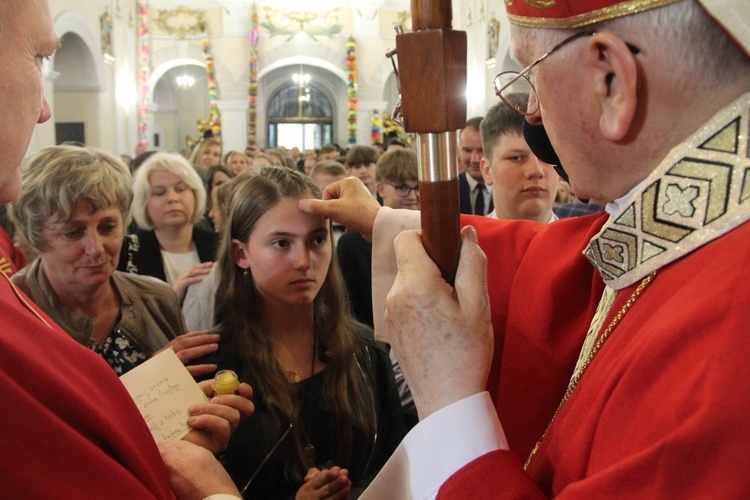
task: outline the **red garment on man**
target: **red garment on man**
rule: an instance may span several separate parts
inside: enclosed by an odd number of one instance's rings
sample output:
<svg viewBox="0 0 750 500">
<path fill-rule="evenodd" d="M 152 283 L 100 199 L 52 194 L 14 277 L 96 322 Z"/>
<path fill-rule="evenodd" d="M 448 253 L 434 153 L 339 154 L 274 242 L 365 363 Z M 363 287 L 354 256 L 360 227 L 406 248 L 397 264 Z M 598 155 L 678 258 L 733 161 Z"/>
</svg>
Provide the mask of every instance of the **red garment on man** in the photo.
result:
<svg viewBox="0 0 750 500">
<path fill-rule="evenodd" d="M 27 265 L 26 255 L 17 247 L 14 244 L 13 240 L 4 228 L 0 227 L 0 271 L 4 272 L 7 276 L 11 276 Z"/>
<path fill-rule="evenodd" d="M 0 412 L 0 450 L 0 490 L 5 498 L 173 498 L 165 468 L 150 432 L 130 397 L 110 367 L 97 355 L 74 341 L 28 300 L 4 275 L 0 275 L 0 316 L 3 320 L 0 330 L 0 386 L 3 390 L 3 408 Z"/>
<path fill-rule="evenodd" d="M 563 406 L 526 472 L 520 467 L 536 440 L 540 438 L 563 396 L 604 285 L 598 273 L 580 253 L 608 216 L 602 214 L 535 227 L 523 222 L 500 223 L 473 218 L 469 221 L 477 227 L 480 244 L 487 254 L 493 326 L 501 346 L 502 363 L 494 362 L 490 388 L 512 451 L 495 451 L 475 460 L 453 475 L 441 488 L 439 498 L 462 499 L 555 496 L 565 493 L 578 498 L 645 497 L 740 498 L 749 495 L 750 441 L 736 439 L 750 434 L 750 367 L 750 339 L 747 334 L 750 305 L 750 280 L 746 279 L 750 255 L 750 224 L 745 224 L 658 270 L 655 277 L 606 341 L 568 401 Z M 621 290 L 604 324 L 608 325 L 635 291 L 638 282 Z"/>
</svg>

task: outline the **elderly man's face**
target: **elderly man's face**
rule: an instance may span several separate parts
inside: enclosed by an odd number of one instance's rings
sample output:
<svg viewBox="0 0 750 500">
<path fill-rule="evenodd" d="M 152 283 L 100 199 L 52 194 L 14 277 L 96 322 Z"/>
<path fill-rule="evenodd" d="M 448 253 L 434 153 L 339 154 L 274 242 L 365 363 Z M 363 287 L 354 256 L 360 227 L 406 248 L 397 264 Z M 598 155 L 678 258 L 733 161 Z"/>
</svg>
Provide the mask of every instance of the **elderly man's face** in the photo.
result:
<svg viewBox="0 0 750 500">
<path fill-rule="evenodd" d="M 0 106 L 6 118 L 2 121 L 0 136 L 5 141 L 0 166 L 0 204 L 11 201 L 19 194 L 21 186 L 19 166 L 26 152 L 36 123 L 42 123 L 50 118 L 51 112 L 42 87 L 42 64 L 45 58 L 50 57 L 58 46 L 53 23 L 46 0 L 4 0 L 4 11 L 0 21 L 0 59 L 3 63 L 0 78 Z"/>
<path fill-rule="evenodd" d="M 584 93 L 583 88 L 591 83 L 591 78 L 587 78 L 581 61 L 588 38 L 579 38 L 558 51 L 533 68 L 530 74 L 538 100 L 538 111 L 532 115 L 527 116 L 527 120 L 534 125 L 543 125 L 557 154 L 569 175 L 572 191 L 583 198 L 587 198 L 602 205 L 611 200 L 611 196 L 604 195 L 603 191 L 613 186 L 616 173 L 609 167 L 614 164 L 607 158 L 606 141 L 599 129 L 600 118 L 598 98 L 590 85 Z M 533 36 L 526 36 L 532 28 L 515 28 L 511 30 L 513 57 L 523 66 L 527 66 L 554 46 L 554 40 L 540 40 Z M 574 88 L 576 93 L 576 99 L 568 98 Z M 530 103 L 531 108 L 537 103 Z"/>
</svg>

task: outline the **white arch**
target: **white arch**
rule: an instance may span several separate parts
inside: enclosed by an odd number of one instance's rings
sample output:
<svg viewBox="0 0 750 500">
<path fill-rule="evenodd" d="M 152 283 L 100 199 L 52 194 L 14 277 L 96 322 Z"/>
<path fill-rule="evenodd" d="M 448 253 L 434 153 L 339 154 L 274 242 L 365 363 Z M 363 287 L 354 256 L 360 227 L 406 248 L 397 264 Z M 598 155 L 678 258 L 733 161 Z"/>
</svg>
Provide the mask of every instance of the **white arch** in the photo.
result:
<svg viewBox="0 0 750 500">
<path fill-rule="evenodd" d="M 291 56 L 276 61 L 263 68 L 258 74 L 258 81 L 267 74 L 277 69 L 301 64 L 307 66 L 314 66 L 323 69 L 336 76 L 346 85 L 348 81 L 346 73 L 338 67 L 324 60 L 318 58 L 307 56 Z"/>
<path fill-rule="evenodd" d="M 103 58 L 101 56 L 101 42 L 93 33 L 86 21 L 82 16 L 74 12 L 68 11 L 64 11 L 57 16 L 54 22 L 56 35 L 60 38 L 67 33 L 72 33 L 76 35 L 84 42 L 92 56 L 97 80 L 96 86 L 99 91 L 106 90 Z M 52 67 L 54 67 L 54 54 L 52 57 Z"/>
<path fill-rule="evenodd" d="M 154 69 L 150 76 L 148 84 L 148 89 L 153 89 L 156 84 L 165 73 L 174 68 L 184 66 L 198 66 L 205 69 L 205 63 L 195 59 L 189 58 L 177 58 L 179 59 L 174 59 L 164 62 Z"/>
</svg>

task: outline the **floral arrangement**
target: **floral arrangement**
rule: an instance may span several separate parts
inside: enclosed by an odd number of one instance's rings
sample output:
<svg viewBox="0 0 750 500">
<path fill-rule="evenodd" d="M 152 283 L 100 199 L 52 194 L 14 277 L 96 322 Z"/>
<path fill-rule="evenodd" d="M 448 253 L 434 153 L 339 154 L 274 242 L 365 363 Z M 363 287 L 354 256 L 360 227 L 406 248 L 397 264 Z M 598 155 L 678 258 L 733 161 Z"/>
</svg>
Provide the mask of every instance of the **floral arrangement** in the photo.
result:
<svg viewBox="0 0 750 500">
<path fill-rule="evenodd" d="M 383 144 L 383 138 L 381 117 L 378 111 L 374 109 L 371 121 L 371 140 L 373 144 L 380 143 L 378 144 Z"/>
<path fill-rule="evenodd" d="M 148 124 L 150 117 L 149 97 L 150 91 L 149 87 L 150 71 L 150 52 L 148 32 L 148 1 L 138 1 L 138 8 L 139 23 L 138 30 L 138 69 L 139 87 L 138 118 L 139 146 L 145 151 L 148 147 Z"/>
<path fill-rule="evenodd" d="M 208 80 L 208 89 L 210 109 L 210 116 L 209 121 L 213 136 L 217 139 L 221 137 L 221 121 L 217 103 L 218 99 L 218 94 L 214 63 L 211 48 L 210 40 L 206 31 L 204 29 L 202 40 L 202 47 Z"/>
<path fill-rule="evenodd" d="M 351 34 L 346 43 L 347 78 L 348 108 L 348 140 L 349 144 L 355 144 L 357 135 L 357 74 L 356 51 L 356 43 L 354 38 Z"/>
<path fill-rule="evenodd" d="M 249 36 L 250 53 L 249 64 L 249 100 L 247 126 L 247 135 L 248 145 L 256 144 L 257 106 L 257 98 L 258 82 L 257 78 L 258 72 L 258 57 L 260 37 L 260 32 L 256 7 L 254 5 L 251 21 L 251 28 Z"/>
</svg>

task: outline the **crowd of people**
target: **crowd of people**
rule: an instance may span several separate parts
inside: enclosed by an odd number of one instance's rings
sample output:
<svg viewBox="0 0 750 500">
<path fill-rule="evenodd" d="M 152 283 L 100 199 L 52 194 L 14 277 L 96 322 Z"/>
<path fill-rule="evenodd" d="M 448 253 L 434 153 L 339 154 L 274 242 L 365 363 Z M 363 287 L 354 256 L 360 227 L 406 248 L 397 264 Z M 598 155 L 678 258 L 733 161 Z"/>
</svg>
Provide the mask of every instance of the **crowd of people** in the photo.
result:
<svg viewBox="0 0 750 500">
<path fill-rule="evenodd" d="M 633 0 L 561 0 L 565 8 L 507 2 L 515 58 L 527 68 L 494 79 L 499 102 L 468 122 L 458 135 L 456 188 L 460 198 L 462 249 L 455 285 L 446 283 L 423 247 L 419 230 L 421 206 L 417 153 L 407 144 L 272 148 L 224 152 L 220 140 L 206 136 L 187 154 L 145 151 L 129 162 L 94 147 L 64 144 L 26 154 L 25 144 L 8 140 L 0 169 L 0 317 L 0 382 L 8 389 L 2 448 L 0 492 L 9 497 L 242 498 L 501 498 L 673 496 L 739 498 L 750 492 L 745 416 L 748 410 L 745 331 L 749 293 L 745 270 L 750 194 L 747 158 L 750 123 L 750 13 L 741 0 L 666 0 L 633 10 Z M 36 66 L 27 62 L 50 55 L 58 45 L 45 1 L 0 0 L 0 48 L 7 84 L 0 92 L 0 101 L 20 114 L 16 130 L 28 142 L 34 125 L 51 117 Z M 118 377 L 171 347 L 208 398 L 189 409 L 191 431 L 183 440 L 156 443 Z M 218 370 L 234 370 L 243 382 L 234 394 L 216 395 L 210 382 Z M 528 85 L 525 94 L 513 89 L 519 79 Z"/>
</svg>

